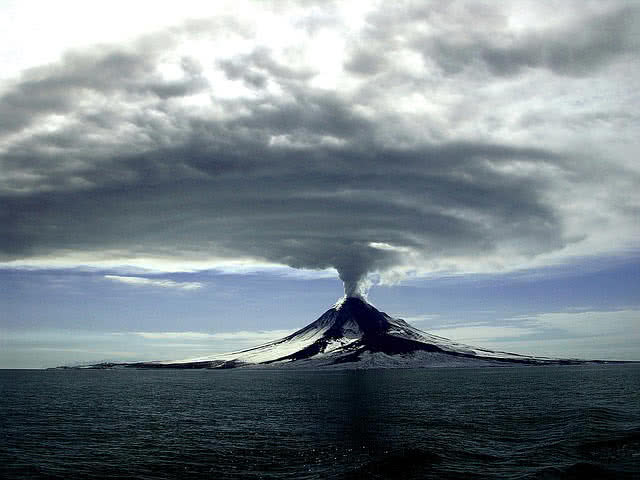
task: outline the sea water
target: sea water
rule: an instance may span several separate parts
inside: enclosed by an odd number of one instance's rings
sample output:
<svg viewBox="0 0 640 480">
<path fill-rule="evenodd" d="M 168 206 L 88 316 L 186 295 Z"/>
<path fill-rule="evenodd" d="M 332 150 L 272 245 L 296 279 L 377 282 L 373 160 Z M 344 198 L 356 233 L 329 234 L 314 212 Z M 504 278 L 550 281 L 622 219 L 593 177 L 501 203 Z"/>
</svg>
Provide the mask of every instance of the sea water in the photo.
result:
<svg viewBox="0 0 640 480">
<path fill-rule="evenodd" d="M 640 365 L 571 366 L 343 371 L 235 370 L 50 370 L 44 371 L 0 370 L 0 478 L 104 478 L 319 479 L 450 478 L 469 479 L 640 478 Z"/>
</svg>

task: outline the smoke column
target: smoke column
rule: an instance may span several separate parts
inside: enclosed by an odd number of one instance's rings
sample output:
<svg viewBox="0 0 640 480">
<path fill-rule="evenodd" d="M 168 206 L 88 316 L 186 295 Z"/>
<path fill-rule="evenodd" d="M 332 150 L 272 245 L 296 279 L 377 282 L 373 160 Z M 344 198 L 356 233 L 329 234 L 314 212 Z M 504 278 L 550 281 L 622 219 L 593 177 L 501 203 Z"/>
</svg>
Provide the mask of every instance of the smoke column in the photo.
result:
<svg viewBox="0 0 640 480">
<path fill-rule="evenodd" d="M 369 244 L 352 244 L 338 259 L 334 259 L 333 263 L 344 285 L 345 297 L 356 297 L 365 299 L 368 291 L 372 284 L 368 274 L 377 271 L 384 271 L 392 265 L 397 264 L 400 260 L 397 252 L 373 247 Z"/>
<path fill-rule="evenodd" d="M 371 285 L 371 282 L 366 275 L 356 279 L 347 277 L 344 277 L 341 272 L 340 277 L 344 284 L 344 291 L 346 297 L 356 297 L 366 299 L 366 295 Z"/>
</svg>

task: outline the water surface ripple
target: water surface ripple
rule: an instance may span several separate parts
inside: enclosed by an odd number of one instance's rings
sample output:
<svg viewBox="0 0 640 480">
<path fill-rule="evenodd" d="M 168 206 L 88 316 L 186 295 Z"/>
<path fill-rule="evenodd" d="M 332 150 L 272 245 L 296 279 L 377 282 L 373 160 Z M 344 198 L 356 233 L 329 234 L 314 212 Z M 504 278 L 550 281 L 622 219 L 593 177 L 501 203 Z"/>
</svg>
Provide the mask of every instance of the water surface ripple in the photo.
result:
<svg viewBox="0 0 640 480">
<path fill-rule="evenodd" d="M 471 479 L 640 478 L 640 365 L 606 365 L 602 366 L 573 366 L 347 371 L 230 370 L 224 371 L 82 370 L 31 371 L 0 370 L 0 478 L 96 478 L 335 479 L 438 478 Z"/>
</svg>

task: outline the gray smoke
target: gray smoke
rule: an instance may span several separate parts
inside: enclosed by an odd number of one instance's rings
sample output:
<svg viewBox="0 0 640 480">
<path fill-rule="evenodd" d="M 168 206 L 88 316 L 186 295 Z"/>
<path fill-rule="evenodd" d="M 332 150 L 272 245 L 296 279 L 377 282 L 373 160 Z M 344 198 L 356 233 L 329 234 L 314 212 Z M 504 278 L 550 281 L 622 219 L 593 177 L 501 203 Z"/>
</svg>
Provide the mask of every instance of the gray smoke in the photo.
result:
<svg viewBox="0 0 640 480">
<path fill-rule="evenodd" d="M 351 252 L 345 252 L 342 259 L 336 259 L 334 266 L 337 270 L 340 278 L 344 284 L 345 296 L 365 298 L 371 283 L 368 274 L 373 271 L 383 271 L 387 268 L 402 261 L 394 253 L 382 250 L 366 245 L 355 246 Z"/>
<path fill-rule="evenodd" d="M 348 43 L 343 73 L 356 85 L 345 89 L 318 87 L 310 68 L 290 62 L 256 42 L 255 49 L 223 58 L 201 59 L 173 50 L 182 38 L 209 39 L 214 46 L 217 36 L 232 31 L 251 42 L 251 31 L 224 19 L 160 33 L 127 47 L 102 47 L 68 54 L 58 63 L 31 70 L 3 90 L 0 96 L 0 259 L 7 261 L 74 254 L 127 261 L 141 257 L 184 259 L 251 259 L 310 269 L 336 268 L 349 296 L 365 294 L 371 273 L 471 269 L 485 261 L 485 268 L 507 269 L 545 254 L 562 251 L 569 255 L 571 246 L 602 234 L 601 217 L 616 223 L 618 236 L 599 240 L 603 248 L 616 248 L 634 223 L 638 176 L 633 153 L 638 109 L 624 110 L 635 93 L 627 81 L 633 74 L 612 68 L 620 58 L 631 72 L 637 65 L 637 8 L 603 8 L 596 18 L 579 15 L 561 29 L 512 33 L 498 10 L 443 9 L 434 17 L 410 4 L 395 9 L 373 12 L 359 34 L 362 42 Z M 598 151 L 614 134 L 629 139 L 628 151 Z M 224 97 L 208 70 L 247 94 Z M 163 79 L 157 67 L 173 57 L 180 78 Z M 570 100 L 541 100 L 539 78 L 545 78 L 545 91 L 571 95 Z M 621 111 L 610 111 L 610 99 L 619 98 Z M 607 34 L 587 28 L 600 20 Z M 407 58 L 424 63 L 409 68 Z M 434 25 L 422 29 L 417 20 Z"/>
</svg>

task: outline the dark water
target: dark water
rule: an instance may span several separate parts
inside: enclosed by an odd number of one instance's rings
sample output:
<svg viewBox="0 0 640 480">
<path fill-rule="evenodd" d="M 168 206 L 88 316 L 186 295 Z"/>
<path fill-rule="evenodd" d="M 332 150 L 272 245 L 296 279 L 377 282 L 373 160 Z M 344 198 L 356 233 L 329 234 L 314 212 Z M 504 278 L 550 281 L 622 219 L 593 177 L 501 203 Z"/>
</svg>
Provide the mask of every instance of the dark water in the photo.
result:
<svg viewBox="0 0 640 480">
<path fill-rule="evenodd" d="M 75 371 L 0 371 L 0 478 L 129 478 L 298 479 L 457 478 L 544 479 L 567 478 L 640 478 L 640 366 L 634 365 L 585 366 L 311 372 L 273 371 L 151 371 L 147 370 Z"/>
</svg>

